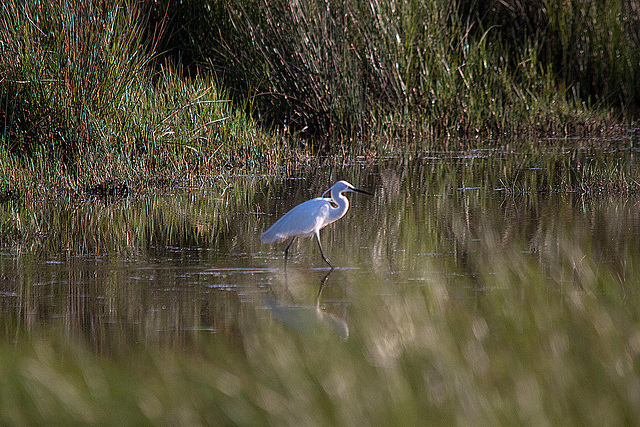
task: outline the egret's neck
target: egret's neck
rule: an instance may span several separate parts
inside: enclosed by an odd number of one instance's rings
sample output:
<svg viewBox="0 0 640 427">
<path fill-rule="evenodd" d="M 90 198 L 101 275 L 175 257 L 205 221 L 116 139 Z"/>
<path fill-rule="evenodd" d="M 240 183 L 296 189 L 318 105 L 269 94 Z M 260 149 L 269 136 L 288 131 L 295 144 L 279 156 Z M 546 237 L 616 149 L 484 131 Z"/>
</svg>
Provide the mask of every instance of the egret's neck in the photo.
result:
<svg viewBox="0 0 640 427">
<path fill-rule="evenodd" d="M 332 191 L 331 194 L 333 201 L 337 206 L 331 210 L 330 217 L 331 222 L 335 221 L 341 218 L 346 213 L 349 208 L 349 200 L 340 192 L 336 192 Z"/>
</svg>

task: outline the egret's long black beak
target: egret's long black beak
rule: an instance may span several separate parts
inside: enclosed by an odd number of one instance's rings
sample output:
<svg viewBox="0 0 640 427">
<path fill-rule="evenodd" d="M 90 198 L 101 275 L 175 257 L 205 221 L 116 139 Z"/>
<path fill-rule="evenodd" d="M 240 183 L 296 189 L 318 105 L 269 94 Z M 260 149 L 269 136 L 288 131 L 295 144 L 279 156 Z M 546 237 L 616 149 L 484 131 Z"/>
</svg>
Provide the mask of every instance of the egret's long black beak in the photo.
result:
<svg viewBox="0 0 640 427">
<path fill-rule="evenodd" d="M 368 195 L 373 196 L 373 194 L 367 191 L 357 188 L 353 187 L 352 190 L 352 191 L 361 193 L 366 194 Z"/>
</svg>

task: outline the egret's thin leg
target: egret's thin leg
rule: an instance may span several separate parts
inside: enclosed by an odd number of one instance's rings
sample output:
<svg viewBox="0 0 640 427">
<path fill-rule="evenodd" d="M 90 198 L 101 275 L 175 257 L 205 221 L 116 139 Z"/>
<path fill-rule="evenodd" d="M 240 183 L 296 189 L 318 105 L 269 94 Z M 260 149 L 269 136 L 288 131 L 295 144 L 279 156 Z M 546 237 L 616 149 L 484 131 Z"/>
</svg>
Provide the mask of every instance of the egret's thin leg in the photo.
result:
<svg viewBox="0 0 640 427">
<path fill-rule="evenodd" d="M 333 269 L 334 268 L 333 266 L 328 260 L 324 254 L 323 251 L 320 240 L 318 231 L 316 231 L 315 235 L 318 243 L 323 260 Z"/>
<path fill-rule="evenodd" d="M 284 262 L 284 266 L 286 272 L 286 270 L 288 254 L 289 249 L 295 239 L 295 236 L 294 236 L 289 243 L 286 248 L 284 252 L 285 257 Z"/>
</svg>

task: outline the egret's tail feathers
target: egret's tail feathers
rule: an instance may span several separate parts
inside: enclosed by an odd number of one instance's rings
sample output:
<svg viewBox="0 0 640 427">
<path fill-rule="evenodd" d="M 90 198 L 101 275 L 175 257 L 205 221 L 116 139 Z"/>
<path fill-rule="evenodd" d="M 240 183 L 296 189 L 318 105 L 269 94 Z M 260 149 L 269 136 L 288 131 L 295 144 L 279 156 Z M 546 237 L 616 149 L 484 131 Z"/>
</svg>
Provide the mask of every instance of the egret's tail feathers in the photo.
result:
<svg viewBox="0 0 640 427">
<path fill-rule="evenodd" d="M 263 244 L 272 243 L 276 243 L 281 241 L 284 240 L 279 234 L 270 229 L 260 235 L 260 238 Z"/>
<path fill-rule="evenodd" d="M 267 232 L 265 232 L 260 235 L 260 238 L 263 244 L 270 243 L 272 243 L 273 239 L 272 241 L 273 236 L 272 236 Z"/>
</svg>

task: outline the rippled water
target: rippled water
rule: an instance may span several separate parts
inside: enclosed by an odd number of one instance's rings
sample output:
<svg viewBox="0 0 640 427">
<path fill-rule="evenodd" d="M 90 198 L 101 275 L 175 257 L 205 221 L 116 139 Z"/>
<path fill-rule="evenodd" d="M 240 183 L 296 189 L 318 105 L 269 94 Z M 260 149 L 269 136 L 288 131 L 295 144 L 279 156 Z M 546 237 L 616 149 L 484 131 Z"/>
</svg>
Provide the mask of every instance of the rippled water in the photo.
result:
<svg viewBox="0 0 640 427">
<path fill-rule="evenodd" d="M 241 348 L 243 335 L 260 323 L 284 324 L 303 335 L 317 327 L 329 327 L 345 339 L 352 333 L 351 314 L 361 294 L 394 295 L 444 282 L 449 295 L 472 308 L 482 293 L 505 291 L 505 280 L 490 283 L 497 265 L 508 264 L 515 253 L 537 266 L 550 296 L 586 285 L 581 263 L 590 263 L 590 271 L 605 269 L 628 287 L 628 265 L 640 259 L 640 205 L 638 197 L 615 188 L 614 177 L 635 176 L 637 150 L 625 140 L 599 144 L 577 141 L 450 151 L 421 152 L 375 160 L 363 158 L 348 164 L 321 163 L 291 172 L 227 177 L 208 188 L 176 188 L 169 194 L 132 194 L 126 200 L 60 199 L 27 206 L 2 205 L 2 215 L 6 238 L 0 253 L 0 331 L 6 340 L 58 331 L 87 340 L 98 352 L 109 353 L 125 346 L 151 342 L 190 348 L 208 335 L 222 336 Z M 283 272 L 283 244 L 263 246 L 258 236 L 281 215 L 300 202 L 320 195 L 339 178 L 374 193 L 374 197 L 349 193 L 351 207 L 345 217 L 320 233 L 325 252 L 336 268 L 329 271 L 312 239 L 298 240 L 291 248 L 288 272 Z M 600 167 L 611 171 L 612 182 L 588 180 Z"/>
</svg>

